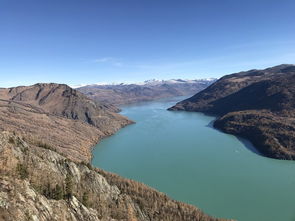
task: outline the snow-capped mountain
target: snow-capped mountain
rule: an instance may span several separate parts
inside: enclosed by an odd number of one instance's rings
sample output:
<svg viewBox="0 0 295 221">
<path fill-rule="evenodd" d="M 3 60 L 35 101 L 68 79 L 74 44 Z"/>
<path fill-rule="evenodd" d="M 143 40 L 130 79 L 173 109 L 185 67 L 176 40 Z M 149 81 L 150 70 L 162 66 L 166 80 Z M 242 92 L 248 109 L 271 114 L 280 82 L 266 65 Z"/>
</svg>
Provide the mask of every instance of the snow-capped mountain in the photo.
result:
<svg viewBox="0 0 295 221">
<path fill-rule="evenodd" d="M 104 102 L 116 105 L 128 104 L 137 102 L 154 100 L 162 98 L 178 96 L 186 96 L 194 94 L 204 89 L 215 81 L 217 79 L 210 78 L 208 79 L 203 79 L 189 80 L 177 79 L 163 80 L 153 79 L 142 82 L 134 83 L 99 83 L 83 86 L 76 89 L 85 94 L 89 97 L 97 101 Z"/>
<path fill-rule="evenodd" d="M 99 86 L 109 86 L 136 85 L 153 85 L 170 84 L 174 84 L 197 83 L 205 83 L 209 82 L 216 81 L 216 78 L 206 78 L 202 79 L 197 79 L 193 80 L 187 79 L 172 79 L 166 80 L 152 79 L 141 82 L 113 82 L 109 83 L 105 82 L 100 82 L 92 84 L 81 84 L 72 86 L 72 88 L 92 87 Z"/>
</svg>

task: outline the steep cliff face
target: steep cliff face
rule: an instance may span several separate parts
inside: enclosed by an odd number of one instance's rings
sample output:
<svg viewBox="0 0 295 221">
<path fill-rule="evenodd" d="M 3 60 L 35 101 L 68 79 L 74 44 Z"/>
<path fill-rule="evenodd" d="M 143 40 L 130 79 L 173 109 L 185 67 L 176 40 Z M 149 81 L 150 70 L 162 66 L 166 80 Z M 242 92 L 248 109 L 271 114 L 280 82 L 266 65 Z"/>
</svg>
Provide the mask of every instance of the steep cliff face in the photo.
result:
<svg viewBox="0 0 295 221">
<path fill-rule="evenodd" d="M 221 116 L 214 124 L 215 127 L 229 133 L 235 134 L 250 139 L 258 150 L 266 156 L 281 159 L 295 159 L 295 136 L 294 132 L 295 100 L 295 65 L 280 65 L 262 70 L 253 70 L 225 76 L 201 92 L 188 99 L 178 103 L 168 110 L 177 110 L 198 111 Z"/>
<path fill-rule="evenodd" d="M 91 158 L 91 147 L 101 139 L 114 133 L 119 129 L 133 122 L 114 112 L 119 110 L 112 106 L 100 104 L 92 101 L 79 92 L 65 85 L 53 84 L 37 84 L 32 86 L 11 88 L 7 89 L 0 89 L 0 130 L 6 130 L 16 132 L 25 136 L 30 143 L 37 143 L 52 147 L 72 160 L 89 162 Z"/>
<path fill-rule="evenodd" d="M 76 163 L 53 151 L 47 148 L 29 144 L 24 141 L 24 137 L 20 137 L 8 132 L 0 132 L 0 220 L 11 221 L 17 220 L 21 221 L 32 220 L 48 221 L 56 220 L 61 221 L 65 220 L 82 221 L 87 220 L 91 221 L 106 220 L 136 220 L 140 221 L 157 220 L 192 220 L 196 221 L 201 220 L 205 221 L 222 220 L 209 217 L 196 208 L 170 199 L 165 195 L 137 182 L 125 179 L 98 169 L 94 169 L 90 165 L 81 163 Z"/>
</svg>

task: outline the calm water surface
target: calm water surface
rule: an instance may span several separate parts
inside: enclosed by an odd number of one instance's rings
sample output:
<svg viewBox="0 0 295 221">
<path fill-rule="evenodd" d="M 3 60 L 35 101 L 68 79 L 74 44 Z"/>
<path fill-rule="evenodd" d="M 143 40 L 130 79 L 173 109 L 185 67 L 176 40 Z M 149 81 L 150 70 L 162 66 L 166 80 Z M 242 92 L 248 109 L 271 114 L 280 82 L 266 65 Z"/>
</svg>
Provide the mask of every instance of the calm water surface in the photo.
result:
<svg viewBox="0 0 295 221">
<path fill-rule="evenodd" d="M 197 206 L 207 213 L 218 217 L 233 218 L 242 221 L 295 221 L 295 162 L 289 161 L 283 161 L 266 158 L 254 153 L 246 146 L 250 146 L 234 136 L 217 131 L 210 126 L 214 118 L 198 113 L 165 111 L 165 110 L 183 98 L 172 99 L 138 104 L 124 107 L 121 113 L 138 123 L 124 128 L 114 135 L 105 139 L 97 145 L 93 152 L 94 157 L 92 163 L 98 167 L 144 183 L 164 192 L 174 199 L 186 202 Z"/>
</svg>

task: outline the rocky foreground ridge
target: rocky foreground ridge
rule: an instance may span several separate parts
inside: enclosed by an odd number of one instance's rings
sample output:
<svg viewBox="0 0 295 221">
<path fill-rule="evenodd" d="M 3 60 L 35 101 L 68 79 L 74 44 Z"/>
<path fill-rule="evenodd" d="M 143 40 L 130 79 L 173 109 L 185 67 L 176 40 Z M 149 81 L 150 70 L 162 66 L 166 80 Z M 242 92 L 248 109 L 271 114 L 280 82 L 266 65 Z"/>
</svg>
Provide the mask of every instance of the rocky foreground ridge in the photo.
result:
<svg viewBox="0 0 295 221">
<path fill-rule="evenodd" d="M 80 221 L 104 221 L 129 220 L 133 221 L 170 220 L 218 221 L 223 219 L 216 219 L 208 216 L 195 207 L 172 200 L 165 195 L 140 183 L 131 180 L 125 179 L 113 174 L 94 168 L 90 164 L 82 163 L 76 163 L 45 146 L 32 145 L 27 143 L 24 138 L 5 131 L 0 133 L 0 220 L 11 221 L 19 220 L 20 221 L 34 220 L 43 221 L 52 221 L 56 220 L 61 221 L 67 220 Z"/>
<path fill-rule="evenodd" d="M 136 84 L 113 84 L 91 85 L 87 85 L 76 89 L 78 90 L 86 95 L 90 98 L 99 102 L 107 103 L 117 105 L 129 104 L 139 102 L 157 100 L 157 99 L 180 96 L 185 96 L 194 94 L 204 89 L 214 82 L 217 79 L 208 79 L 190 80 L 175 79 L 171 80 L 151 80 Z"/>
<path fill-rule="evenodd" d="M 293 160 L 295 159 L 295 65 L 281 65 L 261 70 L 252 70 L 224 76 L 216 82 L 204 90 L 190 98 L 180 102 L 168 110 L 181 110 L 202 112 L 219 116 L 213 126 L 225 132 L 240 136 L 249 139 L 259 151 L 264 155 L 271 158 Z"/>
</svg>

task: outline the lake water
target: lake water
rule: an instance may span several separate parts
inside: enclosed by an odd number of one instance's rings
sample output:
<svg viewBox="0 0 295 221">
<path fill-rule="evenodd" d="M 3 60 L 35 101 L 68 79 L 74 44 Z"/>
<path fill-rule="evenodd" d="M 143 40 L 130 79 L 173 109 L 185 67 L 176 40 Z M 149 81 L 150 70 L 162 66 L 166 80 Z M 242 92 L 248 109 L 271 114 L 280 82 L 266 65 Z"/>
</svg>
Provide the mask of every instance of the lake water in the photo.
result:
<svg viewBox="0 0 295 221">
<path fill-rule="evenodd" d="M 149 185 L 177 200 L 195 205 L 207 213 L 216 217 L 231 218 L 243 221 L 295 221 L 295 162 L 270 159 L 260 156 L 249 149 L 250 145 L 231 135 L 225 134 L 212 128 L 211 124 L 215 118 L 198 113 L 165 111 L 165 110 L 183 98 L 175 98 L 153 102 L 149 102 L 123 107 L 122 114 L 137 122 L 122 129 L 114 135 L 105 139 L 97 145 L 93 151 L 93 165 Z"/>
</svg>

